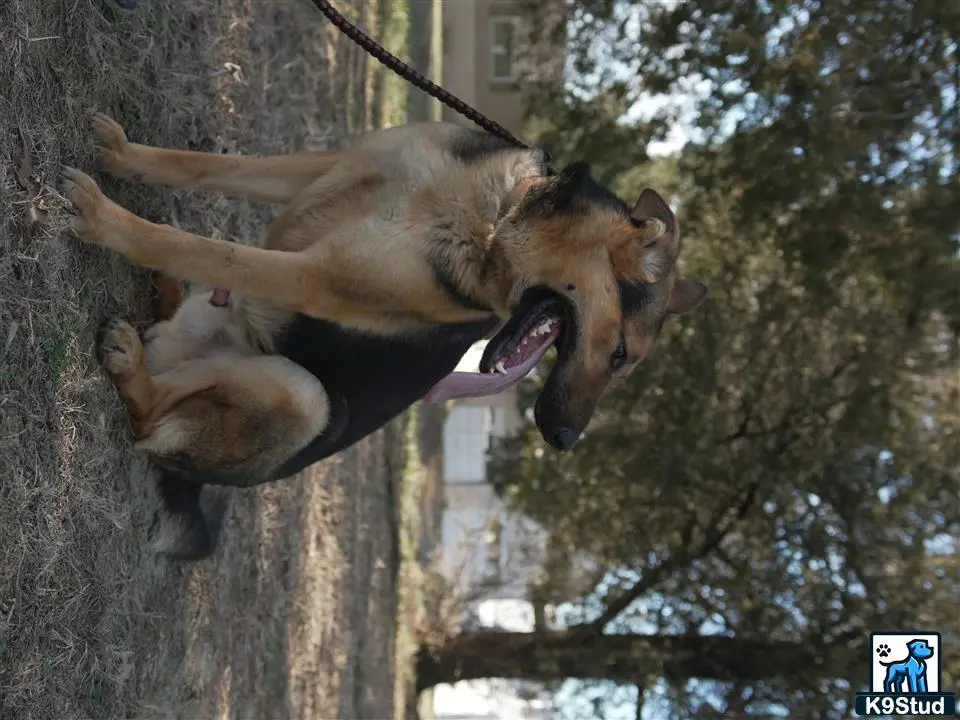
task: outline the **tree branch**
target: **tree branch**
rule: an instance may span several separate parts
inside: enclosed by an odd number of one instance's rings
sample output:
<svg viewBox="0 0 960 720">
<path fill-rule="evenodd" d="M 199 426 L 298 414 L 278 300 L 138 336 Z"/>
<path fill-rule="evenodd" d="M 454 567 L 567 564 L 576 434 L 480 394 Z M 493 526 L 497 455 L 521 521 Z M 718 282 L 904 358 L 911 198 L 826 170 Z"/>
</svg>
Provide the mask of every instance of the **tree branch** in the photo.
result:
<svg viewBox="0 0 960 720">
<path fill-rule="evenodd" d="M 755 480 L 746 490 L 732 517 L 724 524 L 723 519 L 729 510 L 729 506 L 720 510 L 707 526 L 702 542 L 695 548 L 677 554 L 645 572 L 640 580 L 608 605 L 596 620 L 578 626 L 573 630 L 582 636 L 602 634 L 608 625 L 636 600 L 658 585 L 664 578 L 678 569 L 713 552 L 718 547 L 733 528 L 746 514 L 754 502 L 760 482 Z M 781 456 L 796 438 L 790 436 L 791 420 L 797 411 L 809 409 L 810 405 L 789 410 L 775 427 L 755 434 L 779 434 L 780 438 L 773 456 Z M 840 360 L 822 381 L 827 384 L 834 382 L 858 358 L 858 353 L 853 352 Z M 756 433 L 745 433 L 749 414 L 735 435 L 748 438 Z M 687 526 L 685 539 L 691 535 L 692 526 Z"/>
<path fill-rule="evenodd" d="M 635 716 L 635 720 L 643 720 L 643 712 L 645 701 L 645 683 L 636 682 L 637 694 Z"/>
<path fill-rule="evenodd" d="M 730 505 L 726 506 L 715 515 L 708 524 L 702 540 L 697 547 L 683 552 L 679 552 L 655 567 L 647 570 L 635 584 L 608 605 L 596 620 L 578 626 L 572 630 L 581 636 L 602 634 L 608 625 L 637 599 L 648 592 L 674 571 L 690 563 L 707 555 L 718 547 L 733 528 L 746 514 L 755 501 L 759 483 L 755 482 L 749 486 L 736 506 L 732 517 L 724 523 L 722 518 L 730 512 Z"/>
</svg>

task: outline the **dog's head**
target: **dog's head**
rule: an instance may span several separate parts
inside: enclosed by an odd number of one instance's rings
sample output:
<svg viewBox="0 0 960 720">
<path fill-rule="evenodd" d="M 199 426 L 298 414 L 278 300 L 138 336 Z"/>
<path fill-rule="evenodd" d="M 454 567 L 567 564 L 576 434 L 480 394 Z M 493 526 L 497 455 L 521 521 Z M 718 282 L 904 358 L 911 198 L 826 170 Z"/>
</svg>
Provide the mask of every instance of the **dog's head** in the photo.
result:
<svg viewBox="0 0 960 720">
<path fill-rule="evenodd" d="M 914 639 L 907 643 L 908 650 L 911 656 L 919 660 L 926 660 L 933 656 L 934 652 L 925 639 Z"/>
<path fill-rule="evenodd" d="M 485 373 L 526 374 L 552 345 L 558 348 L 557 360 L 536 404 L 536 421 L 546 441 L 562 451 L 570 448 L 586 427 L 602 394 L 613 380 L 627 376 L 651 349 L 667 317 L 695 309 L 707 295 L 707 287 L 695 280 L 675 276 L 675 264 L 680 251 L 680 237 L 675 216 L 663 199 L 652 190 L 644 190 L 632 208 L 594 180 L 584 164 L 576 164 L 553 176 L 539 179 L 517 190 L 502 209 L 494 233 L 494 244 L 514 279 L 509 291 L 510 319 L 488 345 L 479 368 Z"/>
</svg>

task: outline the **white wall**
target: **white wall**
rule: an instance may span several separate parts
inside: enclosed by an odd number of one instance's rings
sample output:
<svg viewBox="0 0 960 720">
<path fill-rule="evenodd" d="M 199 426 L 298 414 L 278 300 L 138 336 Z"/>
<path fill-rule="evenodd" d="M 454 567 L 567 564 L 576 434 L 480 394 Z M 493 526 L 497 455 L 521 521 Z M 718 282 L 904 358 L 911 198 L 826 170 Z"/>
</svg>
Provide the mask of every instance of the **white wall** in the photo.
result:
<svg viewBox="0 0 960 720">
<path fill-rule="evenodd" d="M 443 437 L 444 448 L 443 463 L 445 484 L 478 483 L 484 482 L 486 478 L 486 454 L 488 450 L 492 427 L 492 416 L 490 407 L 482 405 L 461 405 L 457 404 L 446 418 Z"/>
<path fill-rule="evenodd" d="M 545 532 L 530 519 L 508 510 L 487 479 L 486 457 L 491 437 L 505 437 L 515 433 L 523 421 L 516 407 L 516 393 L 509 391 L 496 396 L 456 401 L 445 422 L 443 459 L 445 506 L 442 522 L 441 562 L 444 572 L 466 602 L 462 623 L 472 626 L 493 627 L 527 633 L 533 629 L 533 608 L 526 599 L 529 584 L 540 570 Z M 437 686 L 433 693 L 433 709 L 436 720 L 549 720 L 553 717 L 551 697 L 541 685 L 509 680 L 477 680 Z M 463 372 L 476 372 L 484 344 L 480 342 L 464 356 L 457 369 Z M 499 544 L 487 544 L 489 521 L 495 515 L 501 522 Z M 499 582 L 495 587 L 483 584 L 491 567 L 487 562 L 492 556 L 499 571 Z"/>
</svg>

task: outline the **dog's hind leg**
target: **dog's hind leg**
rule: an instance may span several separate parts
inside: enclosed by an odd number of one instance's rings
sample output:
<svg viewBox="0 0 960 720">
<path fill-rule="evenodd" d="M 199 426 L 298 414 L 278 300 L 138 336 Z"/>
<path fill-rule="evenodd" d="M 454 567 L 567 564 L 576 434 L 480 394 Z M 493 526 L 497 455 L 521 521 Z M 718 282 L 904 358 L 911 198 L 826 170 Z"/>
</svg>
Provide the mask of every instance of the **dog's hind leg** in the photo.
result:
<svg viewBox="0 0 960 720">
<path fill-rule="evenodd" d="M 134 328 L 126 322 L 115 318 L 107 321 L 100 327 L 97 337 L 97 354 L 101 365 L 111 377 L 126 408 L 132 424 L 134 436 L 138 438 L 142 437 L 144 430 L 143 426 L 149 417 L 152 408 L 156 401 L 156 392 L 155 383 L 149 375 L 144 352 L 144 348 Z"/>
<path fill-rule="evenodd" d="M 181 561 L 199 560 L 213 552 L 223 512 L 209 523 L 200 505 L 201 484 L 160 469 L 157 484 L 161 505 L 156 513 L 149 532 L 155 551 Z M 101 326 L 98 336 L 98 353 L 101 363 L 112 379 L 128 411 L 135 437 L 140 438 L 144 435 L 146 421 L 157 395 L 144 360 L 144 349 L 134 329 L 126 322 L 114 319 Z"/>
<path fill-rule="evenodd" d="M 201 489 L 204 484 L 244 486 L 266 481 L 275 470 L 325 429 L 329 414 L 327 397 L 319 380 L 293 362 L 277 356 L 231 354 L 182 362 L 155 377 L 149 375 L 144 349 L 133 327 L 118 319 L 105 324 L 100 333 L 98 353 L 130 415 L 138 448 L 148 452 L 160 474 L 157 485 L 162 503 L 149 532 L 154 550 L 178 560 L 196 560 L 213 553 L 226 509 L 224 490 L 204 493 L 206 501 L 201 505 Z"/>
<path fill-rule="evenodd" d="M 902 680 L 907 676 L 899 664 L 893 667 L 888 666 L 884 682 L 884 692 L 891 693 L 895 693 L 900 692 L 900 688 L 902 684 Z"/>
<path fill-rule="evenodd" d="M 182 362 L 170 371 L 150 377 L 143 347 L 133 327 L 122 321 L 110 321 L 100 333 L 99 355 L 129 413 L 138 448 L 147 451 L 158 466 L 178 476 L 199 478 L 202 483 L 244 486 L 266 481 L 272 472 L 325 429 L 328 419 L 330 403 L 318 378 L 288 359 L 279 356 L 227 354 Z"/>
<path fill-rule="evenodd" d="M 104 168 L 114 176 L 128 178 L 141 182 L 185 189 L 200 189 L 272 203 L 286 204 L 315 180 L 330 171 L 340 160 L 342 153 L 338 151 L 307 151 L 280 156 L 260 157 L 214 154 L 159 148 L 128 142 L 122 127 L 106 115 L 95 114 L 92 121 L 94 133 Z"/>
</svg>

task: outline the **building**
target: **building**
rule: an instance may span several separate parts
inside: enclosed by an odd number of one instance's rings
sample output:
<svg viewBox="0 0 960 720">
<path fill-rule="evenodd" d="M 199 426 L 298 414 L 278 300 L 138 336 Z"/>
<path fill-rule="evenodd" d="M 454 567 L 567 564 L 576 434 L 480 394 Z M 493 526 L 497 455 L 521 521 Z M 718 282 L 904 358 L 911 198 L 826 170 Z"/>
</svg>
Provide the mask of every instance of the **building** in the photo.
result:
<svg viewBox="0 0 960 720">
<path fill-rule="evenodd" d="M 494 491 L 487 474 L 487 455 L 492 439 L 513 435 L 522 424 L 515 389 L 494 396 L 454 401 L 444 423 L 442 456 L 444 508 L 441 526 L 441 569 L 463 603 L 461 627 L 497 629 L 516 632 L 530 632 L 534 626 L 534 608 L 527 599 L 529 586 L 541 569 L 545 531 L 530 519 L 508 509 Z M 435 720 L 553 720 L 551 696 L 541 685 L 524 681 L 491 679 L 436 686 L 432 693 L 432 710 Z M 477 343 L 460 362 L 458 371 L 476 371 L 485 344 Z"/>
<path fill-rule="evenodd" d="M 464 598 L 525 599 L 529 585 L 541 568 L 540 554 L 546 537 L 544 531 L 530 519 L 507 510 L 502 500 L 496 495 L 487 475 L 487 455 L 492 440 L 514 435 L 522 424 L 515 389 L 494 396 L 455 401 L 446 418 L 443 434 L 443 471 L 444 511 L 442 522 L 442 568 Z M 458 369 L 475 372 L 484 345 L 479 342 L 461 361 Z"/>
<path fill-rule="evenodd" d="M 540 0 L 535 15 L 531 14 L 531 4 L 522 0 L 446 0 L 442 5 L 442 84 L 449 91 L 517 136 L 523 137 L 525 103 L 521 85 L 536 82 L 560 83 L 563 77 L 564 49 L 562 41 L 557 41 L 564 26 L 566 7 L 563 0 Z M 470 125 L 472 123 L 445 106 L 441 115 L 444 120 Z M 530 33 L 533 27 L 537 29 L 536 37 Z"/>
</svg>

